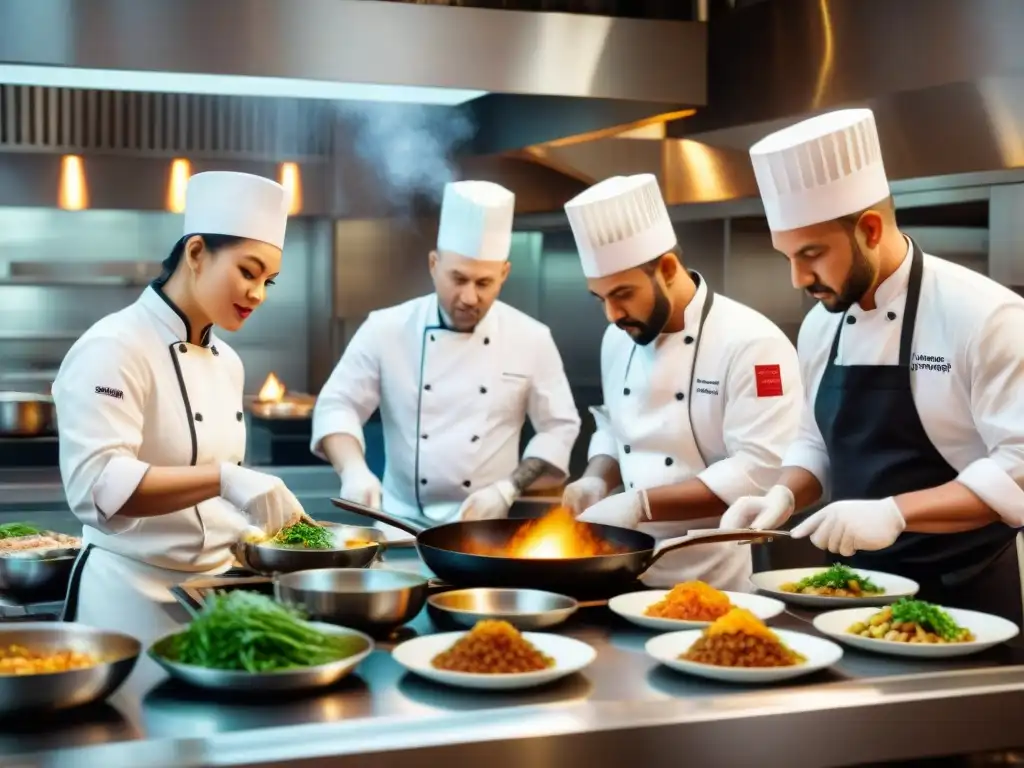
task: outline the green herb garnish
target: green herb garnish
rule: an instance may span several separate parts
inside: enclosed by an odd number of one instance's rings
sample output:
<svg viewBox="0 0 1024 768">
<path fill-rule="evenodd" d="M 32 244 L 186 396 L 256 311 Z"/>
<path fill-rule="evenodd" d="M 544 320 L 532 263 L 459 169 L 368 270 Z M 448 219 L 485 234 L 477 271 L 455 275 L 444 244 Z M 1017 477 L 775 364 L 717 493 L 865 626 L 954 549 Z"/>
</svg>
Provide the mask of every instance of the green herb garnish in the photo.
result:
<svg viewBox="0 0 1024 768">
<path fill-rule="evenodd" d="M 893 623 L 902 623 L 913 622 L 934 633 L 945 640 L 957 640 L 966 631 L 956 623 L 950 615 L 937 606 L 923 601 L 903 597 L 891 606 L 892 611 Z"/>
<path fill-rule="evenodd" d="M 881 593 L 883 590 L 868 579 L 858 574 L 847 566 L 837 563 L 826 570 L 800 580 L 797 585 L 799 590 L 807 587 L 816 588 L 849 589 L 851 582 L 858 582 L 861 592 L 868 593 Z"/>
<path fill-rule="evenodd" d="M 334 535 L 326 528 L 301 521 L 279 531 L 272 539 L 273 543 L 284 546 L 311 549 L 331 549 L 335 547 Z"/>
<path fill-rule="evenodd" d="M 0 539 L 3 539 L 26 536 L 39 535 L 43 531 L 27 523 L 13 522 L 0 525 Z"/>
<path fill-rule="evenodd" d="M 237 590 L 228 593 L 218 592 L 208 598 L 202 611 L 184 631 L 168 638 L 153 648 L 157 654 L 172 661 L 213 669 L 246 671 L 251 673 L 268 672 L 326 664 L 348 658 L 366 649 L 367 645 L 363 638 L 353 635 L 337 635 L 324 633 L 309 625 L 299 610 L 279 604 L 269 597 L 253 592 Z"/>
</svg>

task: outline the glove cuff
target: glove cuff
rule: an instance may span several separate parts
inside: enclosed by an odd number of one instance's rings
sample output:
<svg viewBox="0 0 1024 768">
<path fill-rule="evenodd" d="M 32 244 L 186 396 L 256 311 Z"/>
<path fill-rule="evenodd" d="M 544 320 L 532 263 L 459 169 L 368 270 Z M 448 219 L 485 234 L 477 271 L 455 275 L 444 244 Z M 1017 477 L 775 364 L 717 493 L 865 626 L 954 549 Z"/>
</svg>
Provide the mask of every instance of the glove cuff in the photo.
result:
<svg viewBox="0 0 1024 768">
<path fill-rule="evenodd" d="M 499 492 L 508 507 L 511 507 L 519 495 L 519 493 L 514 483 L 510 480 L 506 479 L 498 482 L 494 484 L 495 489 Z"/>
<path fill-rule="evenodd" d="M 767 496 L 778 496 L 780 501 L 784 501 L 787 505 L 787 513 L 791 514 L 795 511 L 796 503 L 795 496 L 792 490 L 785 485 L 777 484 L 770 489 Z"/>
<path fill-rule="evenodd" d="M 652 517 L 647 490 L 642 488 L 638 493 L 642 510 L 643 516 L 646 520 L 651 521 Z"/>
</svg>

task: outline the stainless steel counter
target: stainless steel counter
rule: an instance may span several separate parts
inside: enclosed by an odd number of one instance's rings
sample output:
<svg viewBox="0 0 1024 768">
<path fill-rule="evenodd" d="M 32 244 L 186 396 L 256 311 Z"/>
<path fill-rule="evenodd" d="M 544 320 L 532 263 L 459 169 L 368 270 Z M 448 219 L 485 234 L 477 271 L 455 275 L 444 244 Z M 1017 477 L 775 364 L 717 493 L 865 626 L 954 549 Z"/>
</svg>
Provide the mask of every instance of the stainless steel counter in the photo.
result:
<svg viewBox="0 0 1024 768">
<path fill-rule="evenodd" d="M 483 693 L 444 688 L 405 674 L 382 644 L 347 681 L 322 694 L 295 698 L 231 699 L 186 689 L 143 670 L 104 706 L 0 729 L 0 766 L 179 768 L 193 766 L 324 765 L 366 768 L 453 765 L 457 761 L 485 762 L 488 768 L 642 765 L 646 768 L 665 766 L 819 766 L 848 765 L 1011 748 L 1024 744 L 1019 712 L 1024 711 L 1024 652 L 1007 646 L 961 661 L 905 661 L 849 651 L 836 668 L 793 683 L 757 688 L 714 683 L 680 675 L 657 665 L 642 652 L 649 633 L 624 623 L 603 607 L 582 609 L 561 631 L 593 644 L 599 655 L 588 671 L 532 692 Z M 392 567 L 420 568 L 414 555 L 394 550 Z M 810 630 L 804 614 L 785 615 L 779 625 Z M 428 618 L 421 613 L 406 633 L 433 631 Z"/>
</svg>

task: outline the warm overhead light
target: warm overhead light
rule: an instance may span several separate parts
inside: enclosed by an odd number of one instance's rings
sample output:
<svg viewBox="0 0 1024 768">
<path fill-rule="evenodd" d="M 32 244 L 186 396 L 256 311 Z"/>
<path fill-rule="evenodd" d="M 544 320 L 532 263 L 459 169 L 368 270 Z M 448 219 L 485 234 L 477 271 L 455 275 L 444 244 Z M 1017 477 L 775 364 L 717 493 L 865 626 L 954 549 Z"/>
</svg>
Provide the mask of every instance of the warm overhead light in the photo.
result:
<svg viewBox="0 0 1024 768">
<path fill-rule="evenodd" d="M 279 182 L 284 188 L 289 196 L 289 215 L 294 215 L 300 212 L 302 207 L 302 191 L 299 167 L 295 162 L 285 162 L 280 164 L 279 177 Z"/>
<path fill-rule="evenodd" d="M 171 163 L 170 176 L 168 186 L 166 206 L 168 210 L 174 213 L 183 213 L 185 209 L 186 191 L 189 178 L 192 174 L 190 162 L 183 158 L 177 158 Z"/>
<path fill-rule="evenodd" d="M 59 185 L 58 204 L 61 209 L 75 211 L 82 210 L 88 207 L 88 194 L 82 157 L 75 155 L 65 155 L 62 159 Z"/>
<path fill-rule="evenodd" d="M 152 71 L 108 70 L 29 65 L 0 65 L 0 82 L 5 84 L 118 91 L 134 91 L 215 95 L 393 102 L 455 106 L 487 94 L 487 91 L 423 86 L 409 86 L 351 83 L 289 78 L 237 76 Z"/>
</svg>

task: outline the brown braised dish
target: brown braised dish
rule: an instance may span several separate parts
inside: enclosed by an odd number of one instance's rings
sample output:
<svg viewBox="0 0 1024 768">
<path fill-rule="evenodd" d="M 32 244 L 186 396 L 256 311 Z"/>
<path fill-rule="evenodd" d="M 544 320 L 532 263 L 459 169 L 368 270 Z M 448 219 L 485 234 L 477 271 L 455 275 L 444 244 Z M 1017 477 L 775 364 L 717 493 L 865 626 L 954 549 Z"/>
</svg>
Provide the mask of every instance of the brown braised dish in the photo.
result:
<svg viewBox="0 0 1024 768">
<path fill-rule="evenodd" d="M 703 631 L 702 636 L 679 658 L 698 663 L 726 667 L 750 667 L 759 668 L 792 666 L 806 662 L 805 658 L 787 647 L 774 632 L 748 610 L 741 608 L 734 608 Z"/>
<path fill-rule="evenodd" d="M 434 657 L 431 663 L 435 668 L 454 672 L 484 674 L 517 674 L 541 671 L 554 666 L 554 660 L 539 651 L 519 633 L 517 629 L 507 622 L 496 620 L 482 620 L 445 651 Z"/>
</svg>

